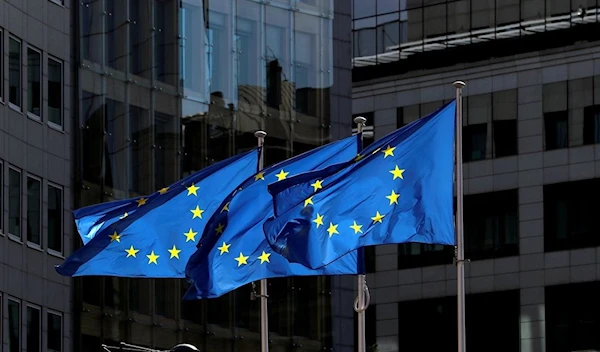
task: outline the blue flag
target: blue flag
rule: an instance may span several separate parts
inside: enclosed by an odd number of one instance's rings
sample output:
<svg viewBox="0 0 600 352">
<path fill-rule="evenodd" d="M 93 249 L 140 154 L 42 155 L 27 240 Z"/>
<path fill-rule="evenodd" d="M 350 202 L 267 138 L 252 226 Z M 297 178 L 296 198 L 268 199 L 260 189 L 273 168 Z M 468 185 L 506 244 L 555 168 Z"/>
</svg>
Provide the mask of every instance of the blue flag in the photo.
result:
<svg viewBox="0 0 600 352">
<path fill-rule="evenodd" d="M 455 133 L 455 113 L 456 105 L 454 100 L 433 113 L 402 128 L 373 143 L 354 160 L 298 176 L 269 186 L 269 191 L 274 199 L 274 217 L 265 222 L 264 229 L 266 237 L 272 248 L 292 262 L 300 263 L 310 268 L 317 269 L 333 262 L 341 256 L 358 248 L 373 245 L 414 242 L 430 244 L 454 245 L 453 202 L 454 147 Z"/>
<path fill-rule="evenodd" d="M 100 230 L 129 215 L 135 211 L 134 203 L 142 197 L 133 198 L 108 202 L 84 207 L 73 211 L 73 215 L 77 230 L 83 243 L 87 244 Z"/>
<path fill-rule="evenodd" d="M 356 157 L 360 140 L 358 135 L 331 143 L 267 168 L 246 180 L 224 201 L 223 206 L 227 206 L 228 212 L 215 213 L 208 223 L 197 252 L 192 255 L 186 268 L 186 277 L 192 285 L 184 296 L 185 300 L 218 297 L 248 283 L 262 279 L 293 276 L 330 275 L 356 274 L 363 272 L 363 260 L 355 251 L 346 255 L 327 267 L 317 270 L 311 270 L 301 265 L 289 262 L 281 255 L 272 251 L 265 238 L 262 226 L 265 220 L 273 215 L 272 197 L 267 191 L 268 183 L 279 182 L 300 173 L 321 168 Z"/>
<path fill-rule="evenodd" d="M 257 172 L 259 150 L 256 149 L 222 161 L 205 168 L 168 187 L 162 189 L 147 197 L 142 197 L 135 200 L 118 201 L 108 207 L 97 206 L 84 208 L 82 219 L 87 212 L 90 220 L 85 223 L 86 228 L 98 228 L 88 243 L 70 255 L 62 265 L 55 267 L 58 273 L 65 276 L 88 276 L 95 275 L 125 277 L 170 278 L 183 278 L 187 261 L 194 251 L 206 224 L 207 219 L 215 212 L 224 211 L 220 207 L 223 200 L 239 183 Z M 95 223 L 90 219 L 97 218 Z"/>
</svg>

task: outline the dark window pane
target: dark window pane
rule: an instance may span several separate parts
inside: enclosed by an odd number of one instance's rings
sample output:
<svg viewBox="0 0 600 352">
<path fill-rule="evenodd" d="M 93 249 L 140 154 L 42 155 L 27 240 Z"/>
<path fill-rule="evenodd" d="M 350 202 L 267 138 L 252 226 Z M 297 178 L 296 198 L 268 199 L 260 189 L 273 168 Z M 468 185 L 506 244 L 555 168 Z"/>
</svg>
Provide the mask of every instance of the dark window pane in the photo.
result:
<svg viewBox="0 0 600 352">
<path fill-rule="evenodd" d="M 102 303 L 103 292 L 102 289 L 102 285 L 103 277 L 80 277 L 80 286 L 82 290 L 82 298 L 83 302 L 91 305 L 100 306 Z"/>
<path fill-rule="evenodd" d="M 8 229 L 9 233 L 16 236 L 20 238 L 21 236 L 21 173 L 13 169 L 9 169 L 9 211 L 9 224 Z"/>
<path fill-rule="evenodd" d="M 369 246 L 364 248 L 364 253 L 365 269 L 367 273 L 372 273 L 376 272 L 376 246 Z"/>
<path fill-rule="evenodd" d="M 27 352 L 33 352 L 40 351 L 41 345 L 41 327 L 40 310 L 37 308 L 27 306 Z"/>
<path fill-rule="evenodd" d="M 41 184 L 40 180 L 29 177 L 27 179 L 27 240 L 38 245 L 41 245 L 41 238 L 40 234 L 41 230 Z"/>
<path fill-rule="evenodd" d="M 471 18 L 473 29 L 478 29 L 494 27 L 495 23 L 495 0 L 472 0 L 471 5 L 472 6 L 471 13 Z M 517 19 L 518 17 L 518 10 L 517 12 Z"/>
<path fill-rule="evenodd" d="M 177 37 L 178 33 L 177 22 L 178 1 L 172 0 L 154 0 L 155 25 L 156 29 L 154 32 L 155 38 L 155 60 L 156 64 L 155 77 L 160 81 L 174 86 L 178 85 L 177 56 L 179 47 Z"/>
<path fill-rule="evenodd" d="M 62 253 L 62 241 L 63 243 L 62 224 L 63 220 L 62 215 L 63 208 L 62 189 L 49 185 L 48 186 L 48 212 L 47 216 L 48 226 L 48 248 L 57 252 Z"/>
<path fill-rule="evenodd" d="M 490 193 L 465 196 L 464 209 L 464 225 L 465 249 L 467 257 L 472 260 L 517 255 L 518 253 L 518 190 L 509 190 Z"/>
<path fill-rule="evenodd" d="M 95 0 L 84 0 L 79 2 L 80 18 L 80 40 L 81 46 L 80 50 L 82 58 L 99 64 L 103 64 L 103 33 L 104 35 L 103 25 L 105 14 L 104 16 L 103 2 Z"/>
<path fill-rule="evenodd" d="M 155 138 L 155 188 L 158 189 L 168 186 L 179 179 L 178 170 L 178 156 L 179 148 L 180 130 L 177 119 L 173 116 L 158 112 L 155 112 L 154 122 Z"/>
<path fill-rule="evenodd" d="M 21 352 L 21 310 L 20 303 L 9 299 L 8 302 L 8 339 L 7 337 L 8 345 L 7 352 Z"/>
<path fill-rule="evenodd" d="M 498 120 L 493 122 L 493 130 L 495 154 L 495 157 L 501 157 L 515 155 L 517 154 L 517 120 Z"/>
<path fill-rule="evenodd" d="M 131 21 L 129 27 L 129 31 L 130 41 L 129 39 L 130 72 L 135 75 L 149 79 L 152 72 L 152 38 L 153 30 L 152 9 L 150 1 L 129 1 L 129 17 Z"/>
<path fill-rule="evenodd" d="M 126 50 L 127 8 L 123 4 L 123 2 L 118 0 L 106 0 L 106 14 L 105 18 L 106 24 L 106 40 L 105 61 L 108 66 L 114 69 L 125 71 L 127 59 Z"/>
<path fill-rule="evenodd" d="M 597 298 L 600 293 L 600 283 L 592 282 L 553 286 L 545 287 L 545 298 L 547 351 L 552 352 L 596 350 L 600 349 L 600 338 L 597 333 L 600 329 L 600 305 Z"/>
<path fill-rule="evenodd" d="M 21 105 L 21 98 L 22 94 L 21 89 L 21 43 L 17 40 L 11 37 L 9 39 L 9 102 L 14 105 L 20 107 Z"/>
<path fill-rule="evenodd" d="M 155 287 L 155 313 L 169 318 L 175 318 L 175 302 L 172 298 L 175 294 L 175 288 L 179 286 L 179 282 L 177 280 L 169 279 L 154 279 Z"/>
<path fill-rule="evenodd" d="M 28 48 L 27 53 L 27 60 L 28 92 L 27 91 L 28 100 L 28 104 L 27 108 L 30 113 L 37 116 L 41 116 L 41 99 L 42 101 L 41 92 L 41 53 L 31 48 Z"/>
<path fill-rule="evenodd" d="M 152 132 L 150 114 L 148 110 L 136 106 L 130 105 L 129 117 L 129 136 L 128 140 L 130 161 L 127 166 L 129 178 L 129 191 L 135 195 L 148 194 L 152 192 L 152 179 L 151 175 L 152 171 Z"/>
<path fill-rule="evenodd" d="M 62 352 L 62 341 L 63 337 L 62 326 L 62 317 L 63 316 L 51 313 L 48 313 L 48 323 L 47 321 L 48 329 L 48 334 L 47 347 L 49 352 Z"/>
<path fill-rule="evenodd" d="M 151 312 L 151 285 L 151 280 L 143 279 L 130 279 L 129 282 L 130 287 L 129 290 L 129 306 L 130 310 L 144 314 L 149 315 Z"/>
<path fill-rule="evenodd" d="M 62 126 L 62 117 L 63 95 L 63 81 L 62 62 L 49 58 L 48 59 L 48 121 L 58 126 Z"/>
<path fill-rule="evenodd" d="M 125 105 L 122 102 L 106 98 L 105 103 L 105 149 L 105 178 L 104 183 L 106 187 L 105 192 L 114 198 L 121 199 L 127 197 L 128 183 L 128 179 L 126 171 L 128 169 L 127 150 L 126 146 L 127 140 L 127 121 L 128 117 Z"/>
<path fill-rule="evenodd" d="M 181 318 L 192 322 L 198 324 L 203 324 L 203 317 L 205 313 L 204 304 L 204 300 L 181 300 Z M 182 297 L 186 293 L 190 285 L 186 280 L 180 280 L 181 289 L 180 292 Z"/>
<path fill-rule="evenodd" d="M 584 108 L 584 121 L 583 132 L 584 144 L 596 144 L 600 143 L 600 105 L 595 105 L 593 106 L 588 106 Z"/>
<path fill-rule="evenodd" d="M 552 150 L 562 148 L 567 148 L 569 140 L 568 135 L 568 111 L 558 111 L 556 112 L 549 112 L 544 114 L 545 136 L 545 140 L 546 150 Z"/>
<path fill-rule="evenodd" d="M 102 182 L 103 177 L 104 137 L 104 110 L 103 97 L 89 92 L 83 91 L 81 101 L 80 123 L 82 127 L 81 134 L 82 155 L 81 156 L 82 163 L 81 167 L 83 180 L 99 187 Z M 102 201 L 98 198 L 97 202 Z"/>
<path fill-rule="evenodd" d="M 3 184 L 4 176 L 4 166 L 1 162 L 0 165 L 0 200 L 4 199 L 3 194 L 4 196 L 4 182 Z M 3 232 L 4 228 L 4 216 L 0 216 L 0 232 Z M 4 214 L 4 201 L 0 201 L 0 214 Z M 0 312 L 1 314 L 1 309 Z"/>
<path fill-rule="evenodd" d="M 435 265 L 448 264 L 452 263 L 454 252 L 454 246 L 448 246 L 415 243 L 398 244 L 398 268 L 400 269 Z"/>
<path fill-rule="evenodd" d="M 544 210 L 545 250 L 549 251 L 599 246 L 600 240 L 597 235 L 598 227 L 594 217 L 598 214 L 600 208 L 594 200 L 599 191 L 600 185 L 600 179 L 588 180 L 554 184 L 544 186 Z"/>
<path fill-rule="evenodd" d="M 463 158 L 465 162 L 480 160 L 485 159 L 486 155 L 487 133 L 487 126 L 486 122 L 481 124 L 469 125 L 463 127 Z"/>
</svg>

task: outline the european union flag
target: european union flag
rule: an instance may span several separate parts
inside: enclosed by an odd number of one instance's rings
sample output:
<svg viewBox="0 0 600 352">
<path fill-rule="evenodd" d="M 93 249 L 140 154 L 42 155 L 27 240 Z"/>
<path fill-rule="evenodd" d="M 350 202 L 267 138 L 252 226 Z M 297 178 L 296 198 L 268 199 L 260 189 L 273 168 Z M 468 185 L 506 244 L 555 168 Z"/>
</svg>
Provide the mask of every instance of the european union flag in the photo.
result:
<svg viewBox="0 0 600 352">
<path fill-rule="evenodd" d="M 192 255 L 186 268 L 186 278 L 192 284 L 183 299 L 213 298 L 220 296 L 248 283 L 262 279 L 291 276 L 338 275 L 363 273 L 363 261 L 356 251 L 348 254 L 326 267 L 318 270 L 311 270 L 301 265 L 289 262 L 282 256 L 271 249 L 265 238 L 262 226 L 264 221 L 273 215 L 272 197 L 267 191 L 268 183 L 280 182 L 294 175 L 328 166 L 356 157 L 360 141 L 359 136 L 353 136 L 315 149 L 267 168 L 246 180 L 223 203 L 223 207 L 227 206 L 228 212 L 215 213 L 206 227 L 197 252 Z M 307 212 L 304 221 L 308 221 L 311 215 Z M 307 200 L 306 205 L 312 204 Z"/>
<path fill-rule="evenodd" d="M 456 105 L 454 100 L 433 113 L 390 134 L 369 146 L 354 160 L 298 176 L 269 186 L 269 191 L 274 199 L 274 217 L 265 222 L 264 229 L 266 237 L 272 248 L 289 260 L 316 269 L 333 262 L 344 254 L 365 246 L 393 243 L 419 242 L 429 244 L 454 245 L 453 202 L 454 145 L 455 135 L 455 113 Z M 306 212 L 313 213 L 308 222 Z M 310 199 L 310 211 L 306 208 Z"/>
<path fill-rule="evenodd" d="M 258 148 L 250 151 L 219 162 L 203 169 L 168 187 L 162 189 L 147 197 L 115 202 L 107 207 L 101 205 L 84 208 L 82 218 L 86 219 L 85 228 L 96 229 L 90 241 L 66 259 L 64 263 L 56 267 L 57 273 L 67 276 L 84 276 L 97 275 L 125 277 L 172 278 L 183 278 L 187 261 L 194 251 L 209 217 L 214 213 L 227 211 L 222 206 L 222 201 L 241 182 L 257 172 L 258 160 Z"/>
<path fill-rule="evenodd" d="M 87 244 L 98 232 L 98 231 L 127 216 L 130 215 L 129 212 L 133 213 L 136 209 L 132 206 L 140 197 L 133 198 L 108 202 L 84 207 L 73 211 L 73 215 L 77 230 L 84 244 Z"/>
</svg>

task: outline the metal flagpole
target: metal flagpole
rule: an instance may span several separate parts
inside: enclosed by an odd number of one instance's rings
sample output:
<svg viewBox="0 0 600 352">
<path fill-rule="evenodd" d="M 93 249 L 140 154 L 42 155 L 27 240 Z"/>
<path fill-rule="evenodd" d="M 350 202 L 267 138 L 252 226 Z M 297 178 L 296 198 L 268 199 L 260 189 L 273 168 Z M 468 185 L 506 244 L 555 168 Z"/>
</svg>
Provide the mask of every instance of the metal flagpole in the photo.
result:
<svg viewBox="0 0 600 352">
<path fill-rule="evenodd" d="M 366 291 L 367 291 L 366 280 L 366 275 L 357 275 L 357 291 L 358 289 L 357 297 L 355 301 L 354 309 L 357 313 L 358 325 L 358 352 L 366 352 L 365 311 L 368 306 Z M 353 119 L 357 126 L 357 132 L 359 133 L 363 132 L 366 122 L 366 118 L 359 116 Z M 363 136 L 361 134 L 361 140 L 364 140 Z M 364 247 L 360 250 L 364 251 Z"/>
<path fill-rule="evenodd" d="M 456 180 L 456 212 L 455 216 L 456 228 L 456 250 L 455 250 L 457 273 L 457 315 L 458 337 L 458 352 L 466 352 L 466 337 L 465 314 L 465 289 L 464 266 L 465 262 L 464 253 L 463 230 L 463 184 L 462 141 L 462 91 L 466 84 L 462 81 L 455 81 L 453 84 L 456 89 L 456 113 L 455 152 L 456 170 L 455 174 Z"/>
<path fill-rule="evenodd" d="M 267 279 L 260 279 L 260 308 L 261 330 L 261 352 L 269 352 L 268 326 L 268 310 L 267 301 L 268 297 L 267 290 Z M 268 134 L 264 131 L 259 130 L 255 132 L 255 136 L 258 140 L 258 146 L 263 148 L 265 136 Z M 263 168 L 264 162 L 264 150 L 261 151 L 258 168 L 260 172 Z"/>
</svg>

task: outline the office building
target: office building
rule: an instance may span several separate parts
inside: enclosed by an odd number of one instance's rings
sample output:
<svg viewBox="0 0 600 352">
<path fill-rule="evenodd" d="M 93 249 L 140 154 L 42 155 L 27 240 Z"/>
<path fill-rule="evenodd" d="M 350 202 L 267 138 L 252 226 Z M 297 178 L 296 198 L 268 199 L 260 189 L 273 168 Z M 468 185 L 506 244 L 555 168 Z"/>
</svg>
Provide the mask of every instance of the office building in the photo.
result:
<svg viewBox="0 0 600 352">
<path fill-rule="evenodd" d="M 353 1 L 353 114 L 368 117 L 375 139 L 429 113 L 455 97 L 454 80 L 464 80 L 463 132 L 464 208 L 466 263 L 466 319 L 467 349 L 479 351 L 575 351 L 600 349 L 598 336 L 600 280 L 600 244 L 598 235 L 596 198 L 600 188 L 600 20 L 597 0 L 481 0 L 415 0 L 362 2 Z M 376 247 L 367 281 L 372 289 L 372 306 L 367 310 L 368 344 L 379 352 L 406 350 L 457 350 L 456 277 L 452 247 L 411 244 Z"/>
<path fill-rule="evenodd" d="M 30 351 L 71 351 L 71 321 L 72 281 L 55 273 L 54 269 L 72 249 L 71 184 L 72 162 L 72 89 L 70 69 L 71 65 L 71 25 L 69 8 L 59 0 L 18 1 L 0 0 L 0 349 L 11 352 Z"/>
</svg>

